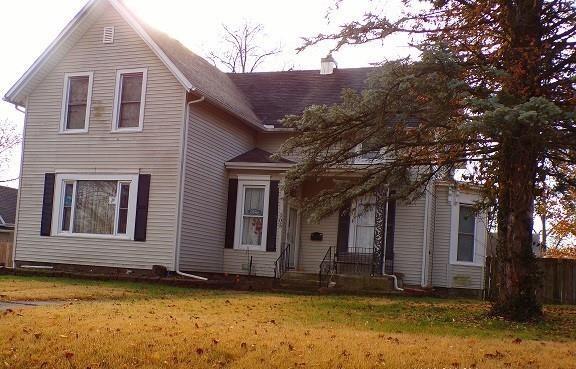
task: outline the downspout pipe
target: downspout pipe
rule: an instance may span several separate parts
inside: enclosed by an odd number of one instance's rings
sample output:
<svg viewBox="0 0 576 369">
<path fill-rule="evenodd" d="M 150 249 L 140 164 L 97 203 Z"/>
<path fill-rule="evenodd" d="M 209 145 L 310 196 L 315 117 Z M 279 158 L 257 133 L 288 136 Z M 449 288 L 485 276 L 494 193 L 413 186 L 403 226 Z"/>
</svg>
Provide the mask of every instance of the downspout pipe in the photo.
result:
<svg viewBox="0 0 576 369">
<path fill-rule="evenodd" d="M 185 112 L 183 139 L 183 146 L 181 158 L 181 166 L 180 171 L 181 175 L 180 192 L 180 199 L 178 207 L 177 237 L 175 252 L 175 273 L 178 275 L 203 281 L 207 281 L 207 278 L 183 272 L 180 269 L 180 253 L 181 237 L 180 228 L 182 213 L 182 198 L 181 198 L 184 186 L 185 160 L 187 149 L 188 128 L 189 118 L 189 111 L 192 104 L 200 103 L 204 101 L 206 97 L 202 96 L 200 98 L 193 100 L 187 102 Z"/>
<path fill-rule="evenodd" d="M 386 210 L 385 208 L 386 215 L 384 227 L 384 246 L 383 255 L 382 272 L 382 276 L 389 277 L 393 279 L 393 284 L 394 290 L 399 291 L 404 291 L 404 289 L 398 286 L 398 280 L 396 275 L 390 274 L 385 274 L 385 264 L 387 244 L 388 221 L 389 205 L 390 189 L 387 185 L 386 204 Z"/>
</svg>

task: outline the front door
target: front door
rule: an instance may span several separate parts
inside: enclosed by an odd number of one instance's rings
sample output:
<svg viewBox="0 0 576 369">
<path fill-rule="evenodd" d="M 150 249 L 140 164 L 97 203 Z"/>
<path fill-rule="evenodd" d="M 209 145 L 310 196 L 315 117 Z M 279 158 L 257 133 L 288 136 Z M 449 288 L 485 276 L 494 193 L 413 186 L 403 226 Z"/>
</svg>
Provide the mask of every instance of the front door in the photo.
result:
<svg viewBox="0 0 576 369">
<path fill-rule="evenodd" d="M 298 210 L 293 207 L 289 207 L 288 212 L 287 224 L 286 231 L 286 239 L 285 237 L 286 246 L 290 248 L 289 262 L 289 266 L 292 270 L 296 268 L 298 252 L 297 248 L 298 238 L 297 240 L 298 217 Z"/>
</svg>

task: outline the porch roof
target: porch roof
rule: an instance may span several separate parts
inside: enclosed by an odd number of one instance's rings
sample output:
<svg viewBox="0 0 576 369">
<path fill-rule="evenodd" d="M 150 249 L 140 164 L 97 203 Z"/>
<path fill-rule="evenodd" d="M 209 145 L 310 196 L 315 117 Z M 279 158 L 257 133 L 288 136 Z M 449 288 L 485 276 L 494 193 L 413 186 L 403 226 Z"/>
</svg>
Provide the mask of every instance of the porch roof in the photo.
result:
<svg viewBox="0 0 576 369">
<path fill-rule="evenodd" d="M 255 168 L 264 169 L 262 168 L 270 169 L 285 170 L 297 163 L 282 157 L 277 159 L 273 158 L 273 154 L 264 150 L 258 148 L 254 148 L 236 157 L 231 159 L 225 163 L 226 168 L 232 169 Z"/>
</svg>

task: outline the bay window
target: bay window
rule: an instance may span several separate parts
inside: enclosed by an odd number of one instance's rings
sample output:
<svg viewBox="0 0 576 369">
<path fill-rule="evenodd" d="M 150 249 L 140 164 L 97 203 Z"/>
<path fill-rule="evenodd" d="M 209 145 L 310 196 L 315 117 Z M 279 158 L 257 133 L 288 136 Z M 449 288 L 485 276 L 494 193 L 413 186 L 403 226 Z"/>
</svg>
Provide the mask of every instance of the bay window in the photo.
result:
<svg viewBox="0 0 576 369">
<path fill-rule="evenodd" d="M 85 235 L 124 238 L 132 239 L 134 224 L 137 180 L 137 176 L 127 175 L 114 176 L 96 175 L 58 175 L 56 181 L 56 208 L 57 216 L 53 217 L 54 227 L 59 235 Z"/>
</svg>

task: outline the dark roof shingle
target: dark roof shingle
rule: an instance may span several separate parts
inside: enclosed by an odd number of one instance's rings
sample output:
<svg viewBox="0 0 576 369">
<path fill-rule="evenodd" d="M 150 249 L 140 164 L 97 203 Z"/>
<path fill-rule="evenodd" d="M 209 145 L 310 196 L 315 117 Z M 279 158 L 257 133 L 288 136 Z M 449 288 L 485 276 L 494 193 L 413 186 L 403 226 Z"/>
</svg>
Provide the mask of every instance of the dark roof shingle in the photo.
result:
<svg viewBox="0 0 576 369">
<path fill-rule="evenodd" d="M 140 21 L 141 26 L 146 30 L 146 32 L 161 49 L 177 68 L 196 89 L 203 95 L 214 103 L 252 123 L 259 124 L 259 120 L 254 113 L 250 103 L 239 89 L 231 80 L 228 75 L 220 70 L 203 58 L 191 51 L 178 41 L 172 38 L 166 34 L 151 27 Z"/>
<path fill-rule="evenodd" d="M 283 163 L 290 164 L 294 162 L 284 158 L 274 159 L 270 157 L 274 154 L 258 148 L 255 148 L 236 157 L 227 162 L 237 162 L 260 163 Z"/>
<path fill-rule="evenodd" d="M 364 68 L 334 69 L 334 73 L 323 75 L 317 70 L 307 70 L 272 72 L 238 73 L 229 73 L 230 78 L 244 94 L 252 106 L 254 112 L 264 124 L 281 127 L 279 120 L 288 115 L 299 114 L 303 112 L 305 108 L 312 105 L 335 104 L 341 102 L 341 93 L 344 88 L 349 88 L 359 91 L 366 87 L 366 80 L 370 72 L 376 68 L 370 67 Z"/>
</svg>

